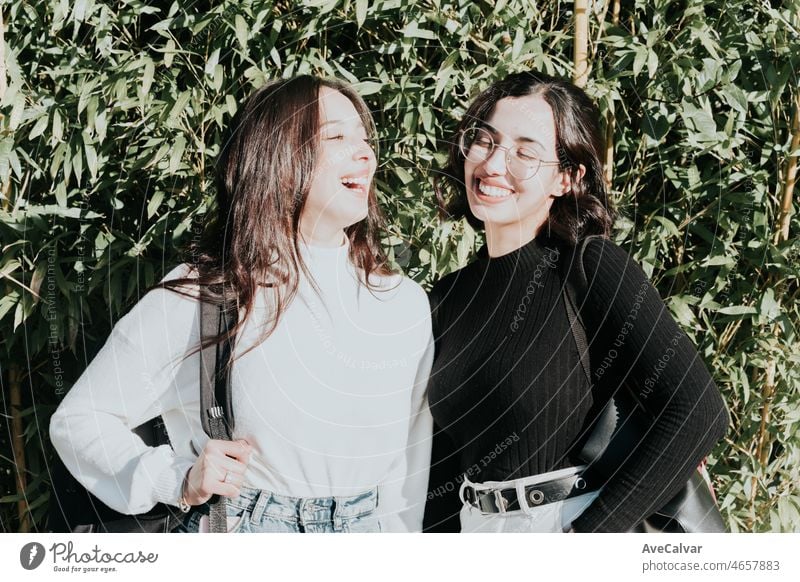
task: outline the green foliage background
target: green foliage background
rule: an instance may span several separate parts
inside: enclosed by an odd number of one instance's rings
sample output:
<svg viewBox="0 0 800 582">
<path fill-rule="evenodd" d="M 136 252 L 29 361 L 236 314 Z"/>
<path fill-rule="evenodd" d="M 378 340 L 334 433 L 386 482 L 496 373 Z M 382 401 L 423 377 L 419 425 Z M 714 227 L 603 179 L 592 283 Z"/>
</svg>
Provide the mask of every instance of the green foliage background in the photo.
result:
<svg viewBox="0 0 800 582">
<path fill-rule="evenodd" d="M 433 207 L 432 180 L 443 161 L 447 136 L 472 95 L 508 72 L 532 67 L 572 77 L 573 27 L 572 2 L 505 0 L 428 0 L 406 6 L 400 1 L 175 1 L 13 0 L 3 2 L 8 86 L 0 107 L 1 244 L 0 355 L 4 416 L 0 417 L 0 531 L 45 530 L 48 499 L 48 419 L 61 397 L 99 349 L 117 318 L 176 263 L 176 247 L 197 233 L 210 201 L 211 175 L 222 132 L 243 97 L 270 78 L 309 72 L 351 80 L 372 107 L 381 137 L 379 180 L 381 201 L 392 223 L 386 243 L 397 263 L 423 285 L 466 263 L 481 241 L 465 223 L 439 223 Z M 590 17 L 590 72 L 587 90 L 614 120 L 613 198 L 622 215 L 614 235 L 643 265 L 710 367 L 729 404 L 733 424 L 709 460 L 721 507 L 733 531 L 800 531 L 800 379 L 798 327 L 798 219 L 791 217 L 789 242 L 776 239 L 800 60 L 800 2 L 638 0 L 624 3 L 617 26 L 602 3 L 594 3 Z M 11 414 L 22 416 L 25 489 L 20 497 L 15 478 L 22 462 L 12 451 Z M 22 389 L 22 408 L 12 411 L 9 396 L 15 381 Z M 17 501 L 23 497 L 32 515 L 21 525 Z"/>
</svg>

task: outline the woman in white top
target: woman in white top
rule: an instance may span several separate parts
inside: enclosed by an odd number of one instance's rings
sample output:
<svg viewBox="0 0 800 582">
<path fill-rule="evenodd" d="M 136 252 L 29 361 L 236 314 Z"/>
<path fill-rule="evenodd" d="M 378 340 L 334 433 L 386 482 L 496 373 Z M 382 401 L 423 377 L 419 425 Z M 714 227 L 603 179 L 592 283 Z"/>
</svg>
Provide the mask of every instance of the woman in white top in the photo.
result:
<svg viewBox="0 0 800 582">
<path fill-rule="evenodd" d="M 354 90 L 338 81 L 306 76 L 272 82 L 251 95 L 239 109 L 217 163 L 217 215 L 201 239 L 190 244 L 187 261 L 173 270 L 116 323 L 109 339 L 62 402 L 50 423 L 53 445 L 71 473 L 105 504 L 122 513 L 139 514 L 161 503 L 192 509 L 179 531 L 197 531 L 212 495 L 227 496 L 230 531 L 420 531 L 429 469 L 431 421 L 424 392 L 433 356 L 429 307 L 425 292 L 411 280 L 390 271 L 378 241 L 383 223 L 373 187 L 376 158 L 371 143 L 375 131 L 369 110 Z M 223 287 L 240 305 L 230 374 L 235 426 L 233 441 L 210 440 L 201 428 L 199 385 L 199 297 L 219 304 Z M 173 446 L 148 447 L 130 430 L 161 414 Z"/>
</svg>

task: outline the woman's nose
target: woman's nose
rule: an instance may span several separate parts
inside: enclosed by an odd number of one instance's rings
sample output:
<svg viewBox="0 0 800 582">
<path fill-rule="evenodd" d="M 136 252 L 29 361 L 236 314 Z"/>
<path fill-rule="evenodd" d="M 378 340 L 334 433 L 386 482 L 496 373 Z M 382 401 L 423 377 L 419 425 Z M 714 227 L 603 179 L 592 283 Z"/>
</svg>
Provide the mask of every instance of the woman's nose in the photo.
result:
<svg viewBox="0 0 800 582">
<path fill-rule="evenodd" d="M 507 166 L 506 151 L 496 146 L 493 151 L 487 157 L 484 162 L 485 169 L 489 172 L 495 175 L 504 175 L 507 171 Z"/>
<path fill-rule="evenodd" d="M 365 141 L 360 138 L 354 145 L 353 158 L 357 160 L 368 160 L 375 157 L 375 153 L 371 145 Z"/>
</svg>

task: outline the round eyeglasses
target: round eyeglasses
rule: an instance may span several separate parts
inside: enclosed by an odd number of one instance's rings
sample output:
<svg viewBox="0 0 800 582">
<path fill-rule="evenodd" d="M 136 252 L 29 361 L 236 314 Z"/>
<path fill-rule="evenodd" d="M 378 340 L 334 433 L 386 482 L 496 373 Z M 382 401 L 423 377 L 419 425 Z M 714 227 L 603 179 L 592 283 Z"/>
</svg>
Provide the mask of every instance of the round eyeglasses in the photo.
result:
<svg viewBox="0 0 800 582">
<path fill-rule="evenodd" d="M 542 165 L 562 165 L 557 161 L 544 161 L 540 159 L 535 151 L 527 147 L 516 145 L 509 148 L 497 144 L 489 131 L 480 127 L 472 127 L 461 132 L 459 139 L 459 149 L 463 156 L 470 161 L 476 163 L 484 162 L 492 156 L 496 149 L 502 149 L 506 151 L 505 159 L 507 171 L 514 177 L 520 180 L 527 180 L 534 176 Z"/>
</svg>

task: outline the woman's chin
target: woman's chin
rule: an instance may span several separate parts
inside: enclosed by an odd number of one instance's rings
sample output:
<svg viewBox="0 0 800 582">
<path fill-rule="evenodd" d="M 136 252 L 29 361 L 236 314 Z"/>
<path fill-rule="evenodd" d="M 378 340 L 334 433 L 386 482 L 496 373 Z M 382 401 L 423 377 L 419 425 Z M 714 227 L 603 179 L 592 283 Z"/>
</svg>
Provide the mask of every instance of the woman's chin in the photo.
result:
<svg viewBox="0 0 800 582">
<path fill-rule="evenodd" d="M 363 207 L 355 208 L 348 212 L 340 214 L 336 219 L 337 223 L 341 224 L 341 228 L 345 229 L 362 221 L 368 217 L 368 208 L 365 204 Z"/>
<path fill-rule="evenodd" d="M 485 227 L 500 226 L 505 226 L 520 222 L 520 217 L 514 208 L 510 209 L 488 208 L 482 205 L 477 204 L 475 205 L 470 205 L 470 209 L 475 218 L 483 222 Z"/>
</svg>

